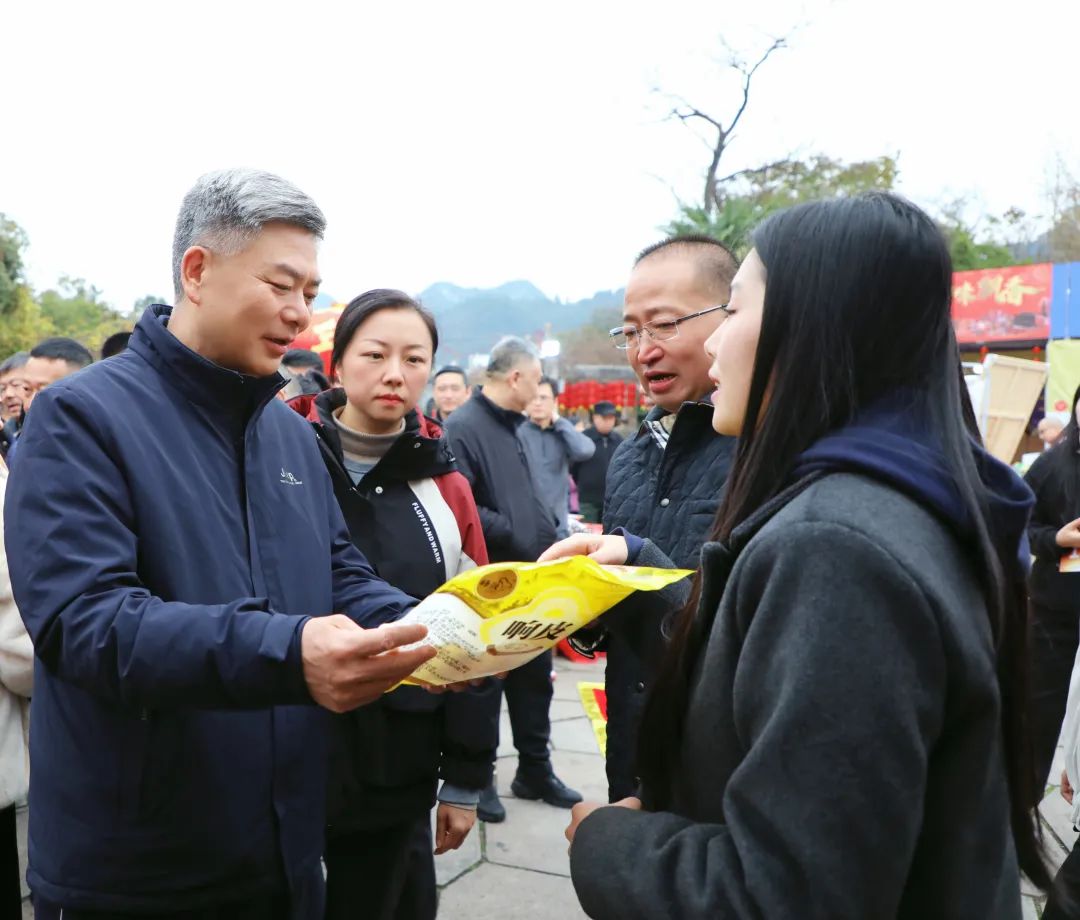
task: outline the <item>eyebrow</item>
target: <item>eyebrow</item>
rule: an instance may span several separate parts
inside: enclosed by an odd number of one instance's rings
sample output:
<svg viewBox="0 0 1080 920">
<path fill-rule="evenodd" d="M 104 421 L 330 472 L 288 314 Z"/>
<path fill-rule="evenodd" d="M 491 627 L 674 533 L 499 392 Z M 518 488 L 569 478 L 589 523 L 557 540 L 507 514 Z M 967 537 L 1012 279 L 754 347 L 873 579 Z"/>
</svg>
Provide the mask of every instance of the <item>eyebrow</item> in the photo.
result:
<svg viewBox="0 0 1080 920">
<path fill-rule="evenodd" d="M 375 338 L 361 338 L 360 342 L 367 342 L 386 348 L 390 347 L 389 343 Z M 415 343 L 404 346 L 406 349 L 429 348 L 431 346 L 423 343 Z"/>
<path fill-rule="evenodd" d="M 643 313 L 647 321 L 658 314 L 666 312 L 674 312 L 678 309 L 671 305 L 665 304 L 644 308 Z M 623 320 L 626 321 L 625 308 L 624 308 Z"/>
<path fill-rule="evenodd" d="M 271 269 L 284 273 L 296 281 L 300 282 L 304 281 L 304 277 L 303 273 L 287 263 L 280 262 L 273 265 Z M 315 287 L 320 287 L 322 283 L 322 279 L 315 279 L 310 283 Z"/>
</svg>

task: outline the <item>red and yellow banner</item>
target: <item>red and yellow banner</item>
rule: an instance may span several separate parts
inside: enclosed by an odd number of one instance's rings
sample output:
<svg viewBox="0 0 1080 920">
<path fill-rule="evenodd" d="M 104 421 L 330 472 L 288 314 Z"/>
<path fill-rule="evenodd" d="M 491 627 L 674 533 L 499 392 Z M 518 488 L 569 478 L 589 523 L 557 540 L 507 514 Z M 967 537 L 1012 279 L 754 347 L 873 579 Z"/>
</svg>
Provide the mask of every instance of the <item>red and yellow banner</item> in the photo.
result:
<svg viewBox="0 0 1080 920">
<path fill-rule="evenodd" d="M 1050 309 L 1052 278 L 1052 267 L 1049 263 L 960 272 L 953 274 L 952 314 L 955 331 L 961 346 L 977 346 L 994 343 L 1047 340 L 1050 332 Z"/>
</svg>

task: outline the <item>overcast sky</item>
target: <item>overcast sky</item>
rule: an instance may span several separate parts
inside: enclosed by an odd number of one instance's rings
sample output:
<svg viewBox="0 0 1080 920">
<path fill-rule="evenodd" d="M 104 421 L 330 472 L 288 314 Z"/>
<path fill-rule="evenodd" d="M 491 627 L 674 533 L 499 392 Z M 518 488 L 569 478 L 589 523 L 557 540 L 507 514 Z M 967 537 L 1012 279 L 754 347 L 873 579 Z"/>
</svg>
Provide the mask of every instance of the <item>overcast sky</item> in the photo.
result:
<svg viewBox="0 0 1080 920">
<path fill-rule="evenodd" d="M 179 201 L 198 174 L 228 165 L 256 166 L 280 173 L 316 198 L 330 221 L 321 259 L 325 290 L 343 300 L 376 285 L 418 290 L 437 280 L 479 287 L 527 277 L 551 295 L 576 298 L 623 284 L 630 259 L 676 211 L 676 196 L 698 197 L 708 151 L 683 126 L 663 119 L 666 102 L 652 90 L 659 86 L 725 118 L 735 109 L 738 86 L 722 66 L 721 35 L 752 57 L 775 35 L 803 22 L 791 45 L 762 68 L 725 169 L 734 170 L 799 151 L 852 160 L 899 152 L 902 191 L 931 208 L 961 193 L 996 213 L 1012 205 L 1039 212 L 1049 167 L 1059 154 L 1080 174 L 1075 45 L 1080 29 L 1080 4 L 1072 0 L 1027 0 L 1022 6 L 959 1 L 758 0 L 742 4 L 672 0 L 651 3 L 548 0 L 541 4 L 459 2 L 409 3 L 235 2 L 81 3 L 11 0 L 4 7 L 3 139 L 0 143 L 0 208 L 28 231 L 30 280 L 40 291 L 64 273 L 88 278 L 124 309 L 143 293 L 168 294 L 171 235 Z"/>
</svg>

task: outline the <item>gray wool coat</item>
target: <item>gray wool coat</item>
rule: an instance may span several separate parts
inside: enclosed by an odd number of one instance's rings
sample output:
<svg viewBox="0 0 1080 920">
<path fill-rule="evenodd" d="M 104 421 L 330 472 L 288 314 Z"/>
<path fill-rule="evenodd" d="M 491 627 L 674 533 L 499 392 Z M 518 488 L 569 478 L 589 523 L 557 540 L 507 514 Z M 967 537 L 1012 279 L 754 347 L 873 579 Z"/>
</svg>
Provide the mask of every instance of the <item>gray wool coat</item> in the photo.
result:
<svg viewBox="0 0 1080 920">
<path fill-rule="evenodd" d="M 1010 830 L 995 651 L 980 586 L 954 532 L 915 502 L 890 487 L 854 474 L 838 473 L 795 486 L 737 529 L 727 545 L 707 544 L 702 554 L 703 590 L 698 615 L 712 621 L 695 667 L 669 812 L 649 813 L 611 807 L 597 810 L 581 824 L 571 850 L 572 879 L 586 913 L 597 920 L 647 920 L 942 918 L 1020 918 L 1019 875 Z"/>
</svg>

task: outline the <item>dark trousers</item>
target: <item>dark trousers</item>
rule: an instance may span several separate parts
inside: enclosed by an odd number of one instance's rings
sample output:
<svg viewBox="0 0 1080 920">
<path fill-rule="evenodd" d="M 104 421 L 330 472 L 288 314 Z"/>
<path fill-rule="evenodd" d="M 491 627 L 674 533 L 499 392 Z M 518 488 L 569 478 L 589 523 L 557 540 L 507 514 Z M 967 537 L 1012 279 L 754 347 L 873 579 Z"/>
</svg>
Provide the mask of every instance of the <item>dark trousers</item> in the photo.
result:
<svg viewBox="0 0 1080 920">
<path fill-rule="evenodd" d="M 1032 733 L 1037 789 L 1037 800 L 1041 800 L 1048 780 L 1056 785 L 1060 777 L 1048 777 L 1063 724 L 1072 670 L 1080 639 L 1080 614 L 1075 610 L 1061 611 L 1032 604 L 1029 623 L 1029 677 L 1031 704 Z"/>
<path fill-rule="evenodd" d="M 175 912 L 138 912 L 130 913 L 113 910 L 89 910 L 64 907 L 33 897 L 35 920 L 290 920 L 290 902 L 287 895 L 278 895 L 246 901 L 230 903 L 207 908 Z"/>
<path fill-rule="evenodd" d="M 21 877 L 18 854 L 16 820 L 16 807 L 15 804 L 0 810 L 0 917 L 9 917 L 16 918 L 21 916 Z"/>
<path fill-rule="evenodd" d="M 523 773 L 545 774 L 549 770 L 550 758 L 549 746 L 550 734 L 550 704 L 553 697 L 553 688 L 551 679 L 552 661 L 552 652 L 548 650 L 529 663 L 510 672 L 503 683 L 512 729 L 514 743 L 519 755 L 519 770 Z"/>
<path fill-rule="evenodd" d="M 405 824 L 328 838 L 325 853 L 327 876 L 327 899 L 326 920 L 435 920 L 437 907 L 437 892 L 430 817 L 425 813 L 421 818 Z"/>
</svg>

